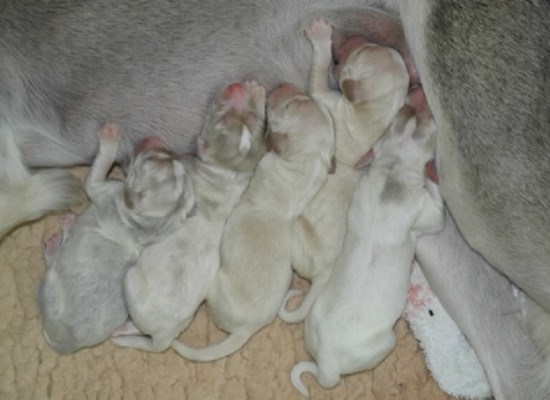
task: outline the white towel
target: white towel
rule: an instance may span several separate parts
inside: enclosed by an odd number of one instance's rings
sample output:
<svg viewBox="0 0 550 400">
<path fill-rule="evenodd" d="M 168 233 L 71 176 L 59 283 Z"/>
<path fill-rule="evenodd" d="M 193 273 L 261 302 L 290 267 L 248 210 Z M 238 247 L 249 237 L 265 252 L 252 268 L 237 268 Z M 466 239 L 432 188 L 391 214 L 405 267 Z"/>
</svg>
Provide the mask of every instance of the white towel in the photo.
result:
<svg viewBox="0 0 550 400">
<path fill-rule="evenodd" d="M 455 397 L 470 399 L 483 399 L 491 396 L 491 390 L 482 367 L 475 353 L 458 327 L 446 312 L 438 299 L 432 291 L 420 268 L 415 261 L 412 271 L 407 302 L 403 316 L 408 322 L 414 335 L 419 341 L 425 356 L 426 364 L 432 375 L 443 391 Z"/>
</svg>

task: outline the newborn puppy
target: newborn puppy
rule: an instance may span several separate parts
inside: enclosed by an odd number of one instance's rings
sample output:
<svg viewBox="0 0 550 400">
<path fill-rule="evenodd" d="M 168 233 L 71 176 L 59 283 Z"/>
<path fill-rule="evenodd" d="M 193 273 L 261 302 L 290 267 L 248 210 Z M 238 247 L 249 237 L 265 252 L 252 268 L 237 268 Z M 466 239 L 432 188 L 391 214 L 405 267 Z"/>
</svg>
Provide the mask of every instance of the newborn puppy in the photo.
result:
<svg viewBox="0 0 550 400">
<path fill-rule="evenodd" d="M 298 322 L 303 320 L 317 297 L 328 281 L 345 235 L 347 210 L 355 186 L 361 175 L 353 166 L 372 146 L 389 125 L 404 102 L 408 88 L 409 78 L 405 64 L 398 53 L 393 49 L 368 43 L 364 40 L 356 40 L 347 48 L 349 52 L 334 70 L 342 92 L 328 90 L 328 70 L 331 59 L 331 26 L 323 20 L 315 20 L 306 32 L 313 45 L 313 60 L 310 74 L 309 89 L 310 95 L 328 108 L 335 122 L 336 161 L 335 174 L 329 176 L 321 190 L 294 223 L 292 231 L 292 266 L 299 275 L 313 281 L 311 287 L 299 308 L 293 311 L 288 311 L 284 302 L 279 313 L 280 318 L 287 322 Z M 288 298 L 302 292 L 290 290 Z"/>
<path fill-rule="evenodd" d="M 114 330 L 126 320 L 127 312 L 122 291 L 122 280 L 128 265 L 134 263 L 143 247 L 153 242 L 180 225 L 193 208 L 195 200 L 192 184 L 182 164 L 152 139 L 153 146 L 146 145 L 139 151 L 130 165 L 126 181 L 106 180 L 106 176 L 114 162 L 120 137 L 118 129 L 110 124 L 100 131 L 99 150 L 85 183 L 85 189 L 91 201 L 91 206 L 74 221 L 66 219 L 63 228 L 63 232 L 48 242 L 45 251 L 47 270 L 39 289 L 37 298 L 42 318 L 44 336 L 49 345 L 61 353 L 70 353 L 82 348 L 96 345 L 109 337 Z"/>
<path fill-rule="evenodd" d="M 305 397 L 309 393 L 299 378 L 302 372 L 311 372 L 323 387 L 330 388 L 338 383 L 341 375 L 373 368 L 387 356 L 395 345 L 395 335 L 392 328 L 405 306 L 412 261 L 417 237 L 424 233 L 434 233 L 443 227 L 443 203 L 435 183 L 428 180 L 425 175 L 425 165 L 434 157 L 435 141 L 435 125 L 431 119 L 422 120 L 414 116 L 412 109 L 407 104 L 399 112 L 395 120 L 373 149 L 374 159 L 369 170 L 359 182 L 351 200 L 348 216 L 348 226 L 342 249 L 330 280 L 314 304 L 305 321 L 305 345 L 317 362 L 306 361 L 296 364 L 290 373 L 292 383 Z"/>
<path fill-rule="evenodd" d="M 221 244 L 221 267 L 206 298 L 210 314 L 219 327 L 229 333 L 228 337 L 208 348 L 192 349 L 180 342 L 174 342 L 172 347 L 184 357 L 199 361 L 209 361 L 226 356 L 238 350 L 257 331 L 275 318 L 291 282 L 291 230 L 293 221 L 302 213 L 305 207 L 322 186 L 330 169 L 334 148 L 334 133 L 330 115 L 313 100 L 299 91 L 295 86 L 287 84 L 281 86 L 271 94 L 268 100 L 268 118 L 271 130 L 270 137 L 271 151 L 262 158 L 250 183 L 241 200 L 227 221 Z"/>
<path fill-rule="evenodd" d="M 245 189 L 259 160 L 266 150 L 263 132 L 265 117 L 265 89 L 253 81 L 242 84 L 232 84 L 220 91 L 212 105 L 198 142 L 198 158 L 190 160 L 186 166 L 191 173 L 196 194 L 198 207 L 196 215 L 187 221 L 182 228 L 161 242 L 149 247 L 142 253 L 136 266 L 129 270 L 124 281 L 126 299 L 131 320 L 113 334 L 113 342 L 121 346 L 134 347 L 149 351 L 161 352 L 169 348 L 172 342 L 190 323 L 197 309 L 206 296 L 209 287 L 219 266 L 219 246 L 225 222 Z"/>
</svg>

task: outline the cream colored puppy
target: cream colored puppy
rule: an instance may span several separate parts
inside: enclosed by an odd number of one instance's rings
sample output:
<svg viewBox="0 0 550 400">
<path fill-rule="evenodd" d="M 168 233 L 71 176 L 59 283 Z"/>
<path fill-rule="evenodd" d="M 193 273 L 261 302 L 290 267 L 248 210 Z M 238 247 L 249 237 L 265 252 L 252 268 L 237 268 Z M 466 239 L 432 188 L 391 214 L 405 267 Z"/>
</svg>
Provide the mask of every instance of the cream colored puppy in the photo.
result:
<svg viewBox="0 0 550 400">
<path fill-rule="evenodd" d="M 309 393 L 299 378 L 302 372 L 311 372 L 322 387 L 331 388 L 339 382 L 340 376 L 374 368 L 390 353 L 395 344 L 394 324 L 404 309 L 417 236 L 426 233 L 434 233 L 443 228 L 443 202 L 435 183 L 428 180 L 425 174 L 426 164 L 434 157 L 435 143 L 435 126 L 432 119 L 418 119 L 407 104 L 401 109 L 393 123 L 374 147 L 374 159 L 369 169 L 359 182 L 351 200 L 348 216 L 348 226 L 342 249 L 329 282 L 314 304 L 305 321 L 305 342 L 308 350 L 317 362 L 305 361 L 295 365 L 291 373 L 291 382 L 305 397 Z"/>
<path fill-rule="evenodd" d="M 130 165 L 125 182 L 118 180 L 106 180 L 106 176 L 115 160 L 119 139 L 119 132 L 116 127 L 108 125 L 100 131 L 99 151 L 86 180 L 85 189 L 91 201 L 90 207 L 75 219 L 74 215 L 65 219 L 63 232 L 50 239 L 44 252 L 47 268 L 45 278 L 39 289 L 37 298 L 42 318 L 44 335 L 49 345 L 59 352 L 67 353 L 98 344 L 108 338 L 114 330 L 124 322 L 128 316 L 122 291 L 123 276 L 128 267 L 136 261 L 142 249 L 178 228 L 190 213 L 196 202 L 191 181 L 183 165 L 170 153 L 162 148 L 158 139 L 151 138 L 141 145 Z"/>
<path fill-rule="evenodd" d="M 329 176 L 323 187 L 292 226 L 292 267 L 299 275 L 312 281 L 310 290 L 297 310 L 287 311 L 285 301 L 279 313 L 280 318 L 287 322 L 295 323 L 303 320 L 317 297 L 328 281 L 344 239 L 348 206 L 355 186 L 361 175 L 353 166 L 372 146 L 389 125 L 404 102 L 407 92 L 409 79 L 405 64 L 398 53 L 393 49 L 368 43 L 364 40 L 356 39 L 347 45 L 340 66 L 334 68 L 342 92 L 328 90 L 328 70 L 331 59 L 331 26 L 323 20 L 317 20 L 305 31 L 313 46 L 313 60 L 310 74 L 309 89 L 310 95 L 328 108 L 335 123 L 336 158 L 337 162 L 335 174 Z M 298 295 L 302 291 L 290 290 L 288 298 Z"/>
<path fill-rule="evenodd" d="M 197 198 L 197 213 L 180 230 L 161 242 L 147 248 L 142 254 L 136 266 L 129 270 L 124 281 L 125 293 L 131 320 L 115 332 L 112 340 L 118 345 L 159 352 L 168 349 L 173 341 L 190 323 L 198 307 L 203 300 L 219 266 L 219 246 L 225 222 L 244 191 L 260 158 L 266 151 L 263 131 L 265 116 L 265 89 L 254 82 L 242 84 L 233 84 L 221 90 L 214 101 L 198 140 L 198 158 L 191 161 L 186 165 L 192 178 Z"/>
<path fill-rule="evenodd" d="M 291 259 L 292 224 L 319 190 L 326 179 L 334 152 L 334 131 L 330 115 L 313 100 L 299 91 L 296 87 L 287 84 L 281 86 L 270 95 L 268 101 L 268 120 L 270 124 L 270 141 L 272 150 L 261 159 L 248 188 L 227 222 L 221 245 L 221 267 L 207 296 L 207 303 L 210 314 L 218 326 L 229 333 L 228 337 L 213 346 L 201 349 L 192 349 L 180 342 L 174 342 L 172 347 L 185 358 L 201 361 L 209 361 L 226 356 L 236 351 L 247 342 L 252 335 L 275 318 L 290 284 L 292 276 Z"/>
</svg>

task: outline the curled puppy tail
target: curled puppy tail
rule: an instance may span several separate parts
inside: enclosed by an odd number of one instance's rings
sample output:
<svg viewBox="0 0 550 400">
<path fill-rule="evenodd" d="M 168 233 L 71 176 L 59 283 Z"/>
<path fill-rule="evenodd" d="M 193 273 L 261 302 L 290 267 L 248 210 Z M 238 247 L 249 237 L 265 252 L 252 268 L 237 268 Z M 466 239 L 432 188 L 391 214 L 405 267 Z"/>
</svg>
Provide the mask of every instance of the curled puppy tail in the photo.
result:
<svg viewBox="0 0 550 400">
<path fill-rule="evenodd" d="M 306 297 L 297 309 L 291 311 L 286 308 L 287 304 L 289 300 L 295 297 L 302 296 L 304 293 L 304 291 L 297 289 L 292 289 L 288 291 L 278 313 L 279 318 L 288 323 L 296 323 L 300 322 L 304 320 L 310 307 L 307 310 L 305 306 Z"/>
<path fill-rule="evenodd" d="M 213 361 L 227 356 L 237 351 L 248 341 L 252 334 L 247 331 L 240 331 L 231 333 L 223 340 L 208 347 L 199 349 L 190 347 L 178 340 L 174 340 L 171 345 L 172 349 L 185 358 L 190 360 L 204 362 Z"/>
<path fill-rule="evenodd" d="M 318 367 L 316 363 L 312 361 L 303 361 L 296 364 L 292 369 L 290 375 L 291 382 L 296 389 L 305 397 L 309 397 L 309 392 L 301 380 L 300 377 L 302 373 L 307 372 L 312 374 L 323 388 L 327 389 L 335 387 L 340 382 L 340 374 L 337 372 Z"/>
<path fill-rule="evenodd" d="M 309 397 L 309 392 L 307 388 L 304 384 L 301 379 L 301 374 L 305 372 L 310 372 L 317 380 L 319 373 L 319 369 L 316 363 L 312 361 L 303 361 L 296 364 L 292 369 L 290 373 L 290 379 L 292 384 L 295 388 L 297 390 L 305 397 Z"/>
<path fill-rule="evenodd" d="M 304 320 L 311 309 L 315 301 L 326 285 L 330 274 L 319 275 L 319 276 L 312 280 L 311 287 L 299 306 L 299 307 L 291 311 L 286 308 L 287 303 L 291 298 L 303 295 L 304 291 L 297 289 L 291 289 L 287 294 L 278 313 L 280 319 L 288 323 L 298 323 Z"/>
<path fill-rule="evenodd" d="M 67 208 L 78 201 L 81 193 L 79 180 L 66 171 L 58 169 L 42 170 L 32 174 L 25 165 L 23 161 L 22 153 L 15 140 L 15 133 L 5 124 L 0 124 L 0 238 L 17 226 L 24 222 L 36 219 L 50 211 Z"/>
</svg>

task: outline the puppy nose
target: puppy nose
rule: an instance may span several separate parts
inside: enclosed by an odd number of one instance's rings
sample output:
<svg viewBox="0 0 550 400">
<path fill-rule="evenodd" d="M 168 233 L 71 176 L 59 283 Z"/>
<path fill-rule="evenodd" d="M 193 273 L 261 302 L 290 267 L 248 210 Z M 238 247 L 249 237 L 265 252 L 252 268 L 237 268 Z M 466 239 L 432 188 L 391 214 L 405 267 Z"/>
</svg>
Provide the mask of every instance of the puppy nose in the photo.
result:
<svg viewBox="0 0 550 400">
<path fill-rule="evenodd" d="M 283 83 L 278 86 L 269 94 L 268 99 L 268 107 L 272 108 L 293 97 L 297 95 L 302 94 L 302 91 L 296 86 L 290 83 Z"/>
</svg>

